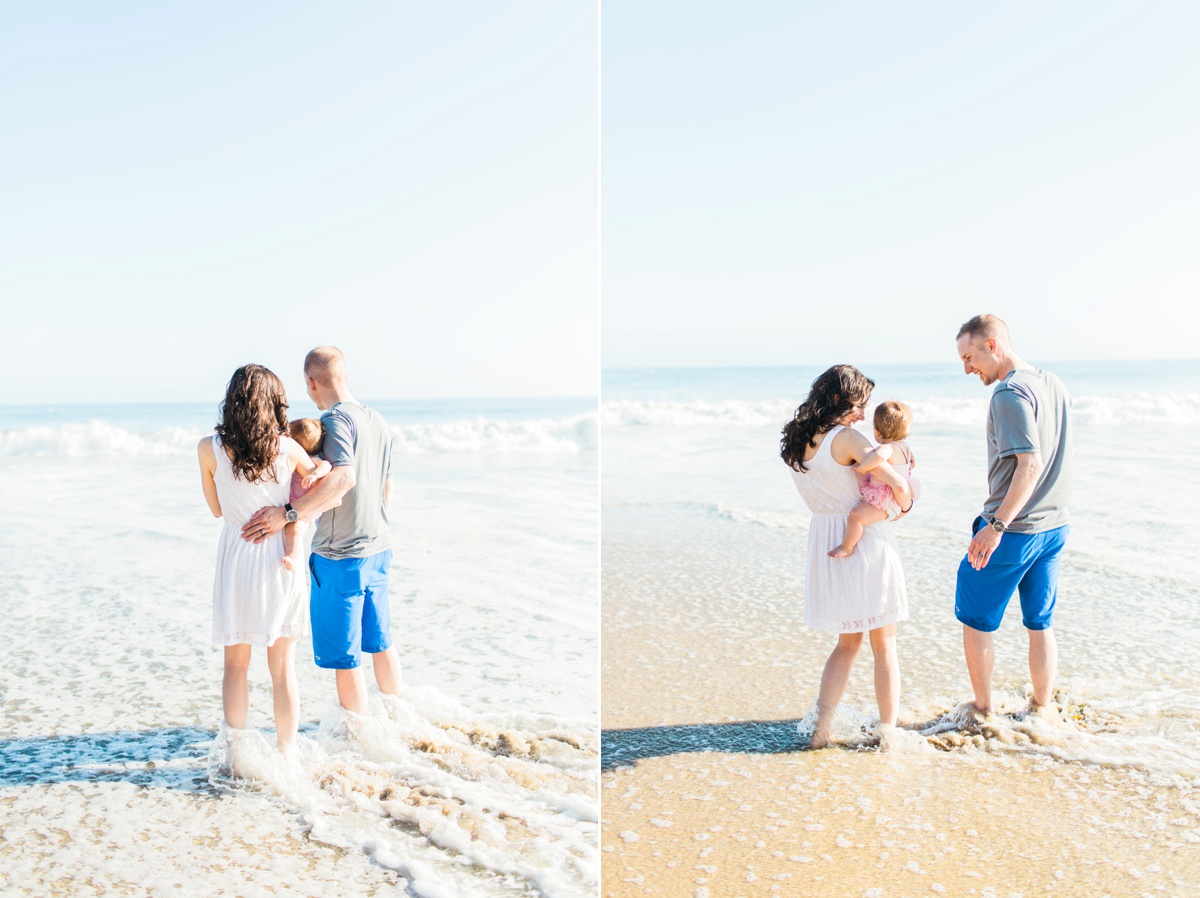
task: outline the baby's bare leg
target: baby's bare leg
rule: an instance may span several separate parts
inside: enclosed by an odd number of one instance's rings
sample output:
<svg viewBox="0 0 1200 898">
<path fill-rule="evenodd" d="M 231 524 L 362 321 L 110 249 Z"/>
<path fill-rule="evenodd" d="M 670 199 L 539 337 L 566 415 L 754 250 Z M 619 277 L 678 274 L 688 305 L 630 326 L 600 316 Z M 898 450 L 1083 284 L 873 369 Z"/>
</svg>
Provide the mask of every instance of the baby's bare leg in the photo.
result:
<svg viewBox="0 0 1200 898">
<path fill-rule="evenodd" d="M 287 523 L 284 528 L 284 555 L 281 561 L 282 565 L 288 570 L 293 570 L 295 564 L 296 552 L 299 541 L 299 522 Z"/>
<path fill-rule="evenodd" d="M 887 520 L 888 516 L 886 512 L 864 501 L 860 501 L 849 514 L 843 538 L 842 543 L 827 554 L 831 557 L 847 557 L 853 554 L 855 548 L 862 536 L 866 526 Z"/>
</svg>

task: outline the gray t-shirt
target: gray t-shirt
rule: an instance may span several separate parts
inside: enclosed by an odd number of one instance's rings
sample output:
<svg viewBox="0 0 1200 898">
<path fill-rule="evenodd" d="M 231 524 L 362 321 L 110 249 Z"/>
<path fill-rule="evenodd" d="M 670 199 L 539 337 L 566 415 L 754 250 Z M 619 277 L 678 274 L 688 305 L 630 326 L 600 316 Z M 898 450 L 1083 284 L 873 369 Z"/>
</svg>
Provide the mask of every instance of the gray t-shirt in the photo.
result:
<svg viewBox="0 0 1200 898">
<path fill-rule="evenodd" d="M 1070 397 L 1059 377 L 1040 369 L 1017 369 L 996 386 L 990 401 L 987 423 L 987 452 L 990 495 L 983 509 L 989 519 L 1003 502 L 1015 471 L 1019 454 L 1038 453 L 1045 467 L 1028 502 L 1008 526 L 1013 532 L 1033 533 L 1051 530 L 1067 524 L 1072 460 L 1069 414 Z"/>
<path fill-rule="evenodd" d="M 392 433 L 382 416 L 374 410 L 354 402 L 341 402 L 321 415 L 324 432 L 321 456 L 333 466 L 350 465 L 355 468 L 356 484 L 343 498 L 341 505 L 323 512 L 318 519 L 311 549 L 321 556 L 332 559 L 368 557 L 391 549 L 391 533 L 384 497 L 385 483 L 392 475 Z"/>
</svg>

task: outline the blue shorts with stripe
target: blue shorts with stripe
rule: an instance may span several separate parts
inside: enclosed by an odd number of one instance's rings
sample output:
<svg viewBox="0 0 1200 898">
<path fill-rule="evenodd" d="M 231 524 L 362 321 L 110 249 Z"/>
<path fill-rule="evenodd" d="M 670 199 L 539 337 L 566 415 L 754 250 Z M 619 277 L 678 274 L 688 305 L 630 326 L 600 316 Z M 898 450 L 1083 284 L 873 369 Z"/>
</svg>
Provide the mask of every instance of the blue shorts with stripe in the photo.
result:
<svg viewBox="0 0 1200 898">
<path fill-rule="evenodd" d="M 1056 603 L 1060 556 L 1070 529 L 1065 525 L 1052 530 L 1034 533 L 1005 532 L 985 567 L 977 572 L 964 555 L 958 570 L 955 603 L 955 616 L 961 622 L 974 629 L 986 632 L 997 630 L 1014 592 L 1019 593 L 1024 627 L 1031 630 L 1050 629 Z M 972 536 L 988 523 L 978 516 L 972 525 Z"/>
<path fill-rule="evenodd" d="M 330 669 L 352 669 L 360 666 L 362 652 L 373 653 L 382 652 L 391 646 L 388 576 L 392 550 L 363 558 L 328 559 L 313 552 L 309 558 L 311 580 L 310 609 L 314 659 L 318 667 Z"/>
</svg>

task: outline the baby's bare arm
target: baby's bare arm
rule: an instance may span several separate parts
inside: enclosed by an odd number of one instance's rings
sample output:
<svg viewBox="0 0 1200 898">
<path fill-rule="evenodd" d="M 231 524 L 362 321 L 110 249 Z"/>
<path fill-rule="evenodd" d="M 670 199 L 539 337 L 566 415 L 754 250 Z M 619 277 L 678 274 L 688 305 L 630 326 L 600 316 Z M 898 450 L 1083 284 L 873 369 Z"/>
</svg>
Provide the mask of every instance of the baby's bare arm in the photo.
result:
<svg viewBox="0 0 1200 898">
<path fill-rule="evenodd" d="M 302 477 L 301 486 L 305 489 L 311 488 L 316 481 L 326 476 L 333 469 L 329 462 L 322 459 L 310 458 L 310 461 L 314 466 L 313 470 Z"/>
<path fill-rule="evenodd" d="M 893 448 L 891 444 L 885 443 L 875 448 L 863 458 L 861 462 L 854 466 L 854 470 L 858 473 L 865 473 L 872 472 L 881 465 L 890 462 L 893 455 Z"/>
</svg>

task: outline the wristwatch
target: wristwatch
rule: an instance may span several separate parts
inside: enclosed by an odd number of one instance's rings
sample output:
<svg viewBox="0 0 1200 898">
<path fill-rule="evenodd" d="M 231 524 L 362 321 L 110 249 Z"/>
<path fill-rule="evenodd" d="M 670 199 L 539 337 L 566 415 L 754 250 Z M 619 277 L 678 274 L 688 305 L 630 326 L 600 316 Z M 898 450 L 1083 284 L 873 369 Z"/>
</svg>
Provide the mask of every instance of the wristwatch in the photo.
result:
<svg viewBox="0 0 1200 898">
<path fill-rule="evenodd" d="M 289 523 L 295 523 L 300 516 L 298 511 L 288 502 L 283 507 L 285 514 L 286 521 Z"/>
<path fill-rule="evenodd" d="M 991 529 L 998 533 L 1004 533 L 1007 528 L 1006 524 L 998 518 L 994 518 L 990 525 Z"/>
</svg>

